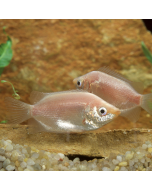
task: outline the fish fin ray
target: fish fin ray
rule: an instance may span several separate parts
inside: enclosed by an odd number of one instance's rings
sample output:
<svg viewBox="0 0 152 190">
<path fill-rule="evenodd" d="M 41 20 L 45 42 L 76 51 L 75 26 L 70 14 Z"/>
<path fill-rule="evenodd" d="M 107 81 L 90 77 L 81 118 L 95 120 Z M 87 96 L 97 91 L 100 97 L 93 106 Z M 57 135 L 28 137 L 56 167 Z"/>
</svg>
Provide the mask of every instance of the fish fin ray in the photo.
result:
<svg viewBox="0 0 152 190">
<path fill-rule="evenodd" d="M 5 101 L 5 104 L 7 109 L 9 113 L 7 117 L 8 123 L 9 124 L 18 124 L 23 122 L 30 118 L 31 118 L 30 111 L 30 105 L 26 103 L 20 101 L 10 97 L 6 97 L 4 101 Z"/>
<path fill-rule="evenodd" d="M 141 107 L 145 110 L 150 114 L 152 115 L 152 93 L 148 94 L 142 96 Z"/>
<path fill-rule="evenodd" d="M 121 112 L 120 116 L 124 117 L 128 119 L 133 122 L 136 122 L 139 118 L 141 110 L 141 107 L 137 106 L 132 108 L 121 110 Z"/>
<path fill-rule="evenodd" d="M 144 86 L 143 85 L 141 82 L 134 82 L 127 79 L 122 75 L 111 69 L 107 66 L 103 66 L 105 67 L 101 67 L 98 71 L 103 72 L 107 74 L 117 78 L 127 83 L 132 87 L 139 93 L 141 93 L 139 94 L 143 93 Z"/>
</svg>

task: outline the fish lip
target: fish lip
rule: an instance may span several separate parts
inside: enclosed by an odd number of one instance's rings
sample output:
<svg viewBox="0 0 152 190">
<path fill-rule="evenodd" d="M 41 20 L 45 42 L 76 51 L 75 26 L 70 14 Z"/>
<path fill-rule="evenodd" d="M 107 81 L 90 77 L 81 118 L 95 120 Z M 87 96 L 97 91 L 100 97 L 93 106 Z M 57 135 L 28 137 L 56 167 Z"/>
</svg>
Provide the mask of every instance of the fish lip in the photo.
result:
<svg viewBox="0 0 152 190">
<path fill-rule="evenodd" d="M 73 80 L 74 85 L 77 86 L 77 78 Z"/>
</svg>

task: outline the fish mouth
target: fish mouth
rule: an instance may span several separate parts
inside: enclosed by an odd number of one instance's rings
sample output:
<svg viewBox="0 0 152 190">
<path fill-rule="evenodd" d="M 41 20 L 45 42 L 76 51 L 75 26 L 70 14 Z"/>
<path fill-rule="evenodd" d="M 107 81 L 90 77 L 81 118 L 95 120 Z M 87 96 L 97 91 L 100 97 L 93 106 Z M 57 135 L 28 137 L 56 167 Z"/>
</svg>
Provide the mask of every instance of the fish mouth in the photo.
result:
<svg viewBox="0 0 152 190">
<path fill-rule="evenodd" d="M 77 78 L 73 80 L 74 85 L 77 87 Z"/>
</svg>

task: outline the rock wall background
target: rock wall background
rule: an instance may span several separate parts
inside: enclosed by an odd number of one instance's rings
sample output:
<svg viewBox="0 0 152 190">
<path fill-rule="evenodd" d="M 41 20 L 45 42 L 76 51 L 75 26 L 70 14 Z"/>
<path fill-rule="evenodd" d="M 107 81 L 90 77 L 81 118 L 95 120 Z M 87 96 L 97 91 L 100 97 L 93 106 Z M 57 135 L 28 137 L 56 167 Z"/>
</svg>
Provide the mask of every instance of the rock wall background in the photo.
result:
<svg viewBox="0 0 152 190">
<path fill-rule="evenodd" d="M 0 43 L 6 42 L 6 37 L 2 31 L 3 26 L 6 26 L 6 31 L 13 41 L 13 58 L 9 66 L 5 68 L 0 80 L 4 79 L 13 83 L 16 90 L 18 90 L 22 101 L 29 102 L 29 96 L 31 91 L 34 90 L 46 92 L 67 90 L 75 88 L 72 82 L 74 78 L 84 74 L 93 70 L 96 70 L 105 65 L 120 72 L 128 78 L 134 81 L 141 81 L 144 83 L 145 89 L 144 93 L 150 93 L 152 88 L 152 66 L 143 54 L 140 44 L 143 40 L 152 53 L 152 37 L 150 32 L 148 32 L 143 23 L 142 20 L 0 20 Z M 140 119 L 136 124 L 130 123 L 127 119 L 119 117 L 116 120 L 102 128 L 101 130 L 108 130 L 118 128 L 132 128 L 137 127 L 152 128 L 152 117 L 143 110 L 142 111 Z M 3 103 L 4 97 L 12 95 L 12 88 L 8 83 L 2 84 L 0 82 L 0 121 L 5 119 L 6 114 L 4 102 Z"/>
</svg>

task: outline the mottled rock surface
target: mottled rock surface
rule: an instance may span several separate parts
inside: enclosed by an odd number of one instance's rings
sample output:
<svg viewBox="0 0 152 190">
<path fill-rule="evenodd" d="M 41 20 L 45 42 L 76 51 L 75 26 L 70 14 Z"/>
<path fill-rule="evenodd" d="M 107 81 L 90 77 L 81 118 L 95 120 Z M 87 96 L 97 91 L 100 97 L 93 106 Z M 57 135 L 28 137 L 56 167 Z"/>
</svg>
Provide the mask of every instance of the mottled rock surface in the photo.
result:
<svg viewBox="0 0 152 190">
<path fill-rule="evenodd" d="M 34 134 L 28 134 L 28 127 L 26 126 L 20 125 L 12 127 L 8 125 L 0 125 L 0 139 L 10 139 L 13 143 L 22 145 L 26 144 L 31 147 L 34 147 L 40 150 L 45 150 L 50 152 L 61 153 L 67 155 L 71 154 L 76 155 L 86 155 L 92 157 L 109 157 L 110 153 L 119 154 L 123 154 L 127 151 L 138 146 L 142 146 L 145 141 L 150 141 L 152 138 L 152 130 L 148 129 L 119 130 L 104 132 L 100 131 L 102 130 L 97 130 L 92 132 L 72 134 L 66 135 L 68 134 L 64 134 L 46 133 L 46 132 Z M 16 155 L 14 152 L 14 158 Z"/>
</svg>

